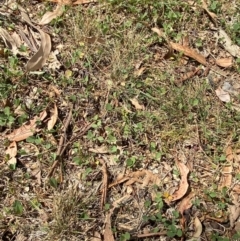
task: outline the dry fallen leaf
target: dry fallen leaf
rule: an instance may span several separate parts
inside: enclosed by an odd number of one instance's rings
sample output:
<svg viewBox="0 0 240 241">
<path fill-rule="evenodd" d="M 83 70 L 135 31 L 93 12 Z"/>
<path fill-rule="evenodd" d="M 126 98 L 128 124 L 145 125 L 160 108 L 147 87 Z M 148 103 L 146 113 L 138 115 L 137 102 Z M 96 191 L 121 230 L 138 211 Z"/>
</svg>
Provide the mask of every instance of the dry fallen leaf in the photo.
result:
<svg viewBox="0 0 240 241">
<path fill-rule="evenodd" d="M 177 161 L 177 165 L 181 175 L 181 179 L 179 189 L 171 196 L 169 196 L 169 200 L 165 200 L 169 202 L 170 201 L 172 202 L 177 200 L 181 198 L 185 195 L 187 191 L 189 186 L 187 178 L 189 171 L 188 167 L 186 165 L 179 161 Z"/>
<path fill-rule="evenodd" d="M 147 67 L 142 67 L 140 68 L 135 70 L 134 72 L 134 76 L 137 77 L 141 76 L 144 72 L 144 71 L 146 68 Z"/>
<path fill-rule="evenodd" d="M 225 67 L 224 68 L 232 66 L 233 62 L 232 63 L 232 58 L 223 58 L 219 59 L 216 59 L 216 64 L 221 67 Z"/>
<path fill-rule="evenodd" d="M 194 50 L 189 48 L 189 47 L 181 45 L 177 43 L 170 42 L 171 47 L 175 50 L 181 52 L 185 55 L 194 59 L 200 63 L 206 66 L 207 64 L 207 62 L 204 56 Z"/>
<path fill-rule="evenodd" d="M 201 68 L 195 68 L 195 69 L 188 72 L 187 72 L 181 76 L 181 78 L 176 80 L 175 83 L 177 84 L 181 84 L 185 82 L 187 80 L 191 78 L 197 74 L 200 69 Z"/>
<path fill-rule="evenodd" d="M 49 23 L 54 19 L 61 16 L 63 14 L 64 10 L 64 8 L 62 4 L 58 4 L 56 8 L 53 12 L 46 12 L 43 16 L 40 22 L 39 21 L 39 25 L 44 25 Z"/>
<path fill-rule="evenodd" d="M 22 41 L 19 36 L 15 31 L 11 36 L 15 43 L 18 49 L 22 44 Z"/>
<path fill-rule="evenodd" d="M 53 91 L 58 97 L 60 96 L 62 91 L 58 89 L 55 85 L 49 85 L 49 89 Z"/>
<path fill-rule="evenodd" d="M 27 241 L 28 238 L 23 235 L 22 233 L 18 233 L 16 237 L 15 236 L 15 241 Z"/>
<path fill-rule="evenodd" d="M 41 39 L 41 44 L 37 52 L 31 57 L 27 63 L 26 68 L 27 71 L 34 71 L 39 69 L 43 67 L 43 66 L 46 62 L 51 50 L 51 39 L 49 35 L 38 28 L 32 23 L 29 17 L 26 13 L 24 9 L 20 8 L 19 8 L 21 12 L 21 16 L 26 22 L 40 33 Z"/>
<path fill-rule="evenodd" d="M 104 237 L 104 241 L 115 241 L 113 234 L 113 232 L 111 226 L 111 217 L 113 213 L 116 208 L 119 208 L 120 205 L 123 205 L 127 202 L 132 199 L 131 195 L 128 195 L 128 194 L 115 201 L 114 202 L 112 205 L 113 206 L 107 213 L 105 219 L 105 224 Z"/>
<path fill-rule="evenodd" d="M 16 141 L 16 142 L 24 140 L 29 137 L 33 135 L 37 130 L 36 128 L 37 126 L 37 121 L 41 121 L 45 119 L 47 115 L 46 111 L 42 111 L 39 116 L 35 116 L 31 121 L 30 119 L 30 123 L 25 124 L 20 127 L 20 128 L 14 130 L 14 131 L 5 137 L 11 141 Z"/>
<path fill-rule="evenodd" d="M 17 145 L 15 141 L 13 141 L 8 147 L 5 153 L 9 156 L 8 164 L 11 165 L 15 165 L 17 162 L 16 156 L 17 154 Z"/>
<path fill-rule="evenodd" d="M 228 146 L 226 150 L 226 158 L 227 162 L 225 164 L 222 169 L 220 182 L 218 188 L 220 190 L 224 187 L 230 187 L 232 183 L 232 175 L 233 167 L 234 155 L 231 146 Z"/>
<path fill-rule="evenodd" d="M 42 68 L 43 66 L 46 62 L 50 53 L 51 49 L 51 40 L 49 35 L 42 31 L 43 30 L 38 29 L 39 33 L 40 31 L 41 39 L 41 44 L 37 52 L 31 58 L 27 63 L 26 68 L 27 71 L 34 71 Z"/>
<path fill-rule="evenodd" d="M 232 40 L 230 38 L 224 30 L 220 29 L 215 35 L 216 38 L 220 40 L 218 41 L 222 44 L 226 51 L 228 51 L 232 56 L 237 57 L 239 58 L 240 56 L 240 47 L 237 45 L 233 44 Z"/>
<path fill-rule="evenodd" d="M 202 7 L 211 18 L 214 22 L 215 23 L 216 23 L 217 15 L 214 13 L 208 10 L 208 7 L 206 2 L 204 1 L 206 0 L 202 0 Z"/>
<path fill-rule="evenodd" d="M 102 239 L 101 238 L 101 234 L 99 232 L 95 231 L 94 230 L 93 237 L 91 237 L 90 241 L 101 241 Z"/>
<path fill-rule="evenodd" d="M 153 27 L 151 30 L 156 33 L 157 33 L 159 37 L 161 37 L 165 38 L 165 36 L 164 32 L 160 29 L 156 27 Z"/>
<path fill-rule="evenodd" d="M 181 201 L 180 206 L 179 204 L 178 210 L 181 215 L 183 215 L 184 211 L 192 207 L 193 203 L 192 205 L 192 200 L 195 195 L 192 191 L 191 193 L 182 200 Z"/>
<path fill-rule="evenodd" d="M 106 213 L 105 224 L 104 237 L 104 241 L 115 241 L 111 227 L 111 217 L 112 213 L 110 211 L 107 215 Z"/>
<path fill-rule="evenodd" d="M 237 218 L 238 219 L 240 215 L 240 209 L 239 202 L 238 198 L 239 200 L 239 195 L 235 193 L 235 194 L 230 195 L 232 196 L 232 205 L 229 205 L 228 211 L 229 209 L 229 214 L 230 226 L 233 227 L 235 226 Z"/>
<path fill-rule="evenodd" d="M 193 234 L 193 238 L 199 238 L 201 236 L 202 230 L 202 226 L 201 222 L 198 217 L 195 217 L 194 223 L 195 229 L 195 233 Z"/>
<path fill-rule="evenodd" d="M 54 126 L 56 123 L 58 116 L 58 110 L 56 104 L 54 104 L 54 109 L 50 112 L 52 112 L 49 120 L 47 124 L 48 131 L 49 130 L 51 130 Z"/>
<path fill-rule="evenodd" d="M 225 91 L 221 88 L 219 86 L 219 88 L 215 90 L 216 95 L 217 95 L 220 100 L 227 103 L 231 101 L 231 99 L 229 93 Z"/>
<path fill-rule="evenodd" d="M 122 175 L 113 183 L 108 186 L 108 188 L 117 185 L 121 183 L 126 182 L 125 184 L 126 186 L 131 185 L 136 182 L 142 184 L 142 188 L 146 187 L 147 186 L 151 183 L 151 184 L 159 186 L 161 182 L 161 179 L 160 179 L 158 174 L 153 174 L 151 171 L 147 170 L 140 170 L 142 171 L 138 171 L 130 173 L 126 175 Z"/>
<path fill-rule="evenodd" d="M 57 56 L 59 53 L 59 52 L 56 48 L 56 50 L 50 53 L 48 59 L 48 68 L 54 71 L 56 71 L 56 69 L 60 69 L 61 65 L 61 64 L 57 58 Z"/>
<path fill-rule="evenodd" d="M 193 204 L 192 205 L 192 200 L 195 195 L 192 191 L 189 195 L 182 199 L 178 208 L 178 210 L 181 215 L 180 223 L 183 230 L 185 228 L 185 224 L 186 220 L 185 216 L 183 215 L 185 210 L 187 210 L 191 208 Z"/>
<path fill-rule="evenodd" d="M 129 99 L 134 107 L 138 110 L 143 110 L 146 108 L 142 105 L 140 105 L 136 97 L 135 98 Z"/>
<path fill-rule="evenodd" d="M 152 28 L 151 30 L 154 32 L 158 34 L 158 36 L 162 38 L 167 42 L 168 46 L 168 52 L 164 55 L 164 59 L 168 59 L 174 56 L 173 52 L 173 48 L 172 48 L 171 44 L 167 38 L 164 32 L 160 29 L 156 27 Z"/>
<path fill-rule="evenodd" d="M 8 32 L 4 29 L 0 27 L 0 35 L 2 38 L 5 44 L 8 48 L 12 50 L 13 54 L 15 55 L 19 53 L 17 46 L 17 44 L 12 36 L 10 36 Z"/>
</svg>

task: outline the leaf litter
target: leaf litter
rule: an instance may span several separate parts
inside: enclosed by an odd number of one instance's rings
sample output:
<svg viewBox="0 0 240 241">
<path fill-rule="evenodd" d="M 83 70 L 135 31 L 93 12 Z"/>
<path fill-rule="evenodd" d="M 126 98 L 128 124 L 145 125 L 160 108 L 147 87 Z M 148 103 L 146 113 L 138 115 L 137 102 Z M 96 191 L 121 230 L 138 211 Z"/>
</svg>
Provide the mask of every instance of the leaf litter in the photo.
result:
<svg viewBox="0 0 240 241">
<path fill-rule="evenodd" d="M 37 124 L 39 121 L 43 121 L 46 117 L 47 116 L 47 112 L 44 110 L 45 111 L 41 112 L 39 116 L 36 116 L 31 120 L 27 123 L 23 125 L 17 129 L 16 129 L 12 132 L 10 134 L 6 135 L 6 139 L 7 138 L 11 141 L 19 142 L 20 141 L 24 140 L 33 135 L 38 131 L 40 130 L 37 128 Z"/>
<path fill-rule="evenodd" d="M 149 166 L 145 167 L 144 170 L 138 170 L 134 169 L 125 173 L 126 167 L 120 169 L 120 178 L 115 179 L 115 174 L 113 169 L 117 167 L 116 162 L 110 165 L 109 165 L 112 147 L 101 143 L 102 140 L 99 137 L 99 142 L 93 143 L 86 138 L 90 137 L 91 131 L 88 137 L 84 136 L 83 140 L 79 141 L 79 143 L 70 140 L 66 142 L 67 136 L 67 129 L 71 133 L 71 125 L 75 125 L 74 118 L 68 123 L 69 128 L 64 128 L 63 133 L 57 134 L 65 136 L 64 137 L 63 141 L 58 141 L 59 150 L 65 150 L 65 146 L 74 145 L 79 145 L 80 149 L 79 153 L 80 159 L 84 159 L 85 151 L 87 151 L 88 159 L 93 155 L 95 160 L 90 164 L 94 167 L 100 162 L 102 165 L 102 172 L 101 185 L 102 194 L 99 200 L 100 206 L 103 210 L 104 205 L 108 205 L 108 202 L 111 203 L 110 209 L 105 212 L 105 227 L 103 233 L 104 240 L 110 240 L 108 241 L 118 240 L 117 232 L 120 231 L 115 226 L 116 221 L 121 215 L 121 211 L 128 205 L 137 210 L 137 206 L 132 206 L 131 199 L 138 199 L 138 207 L 144 214 L 144 205 L 141 207 L 143 199 L 140 193 L 147 189 L 150 193 L 152 203 L 156 201 L 157 193 L 152 188 L 157 186 L 158 190 L 162 193 L 165 188 L 163 188 L 163 182 L 174 183 L 174 187 L 172 192 L 166 191 L 167 195 L 162 197 L 164 208 L 169 209 L 169 206 L 179 205 L 177 209 L 182 216 L 180 220 L 181 227 L 187 225 L 189 220 L 187 220 L 183 217 L 186 211 L 192 208 L 193 204 L 193 200 L 195 196 L 202 196 L 192 192 L 188 193 L 191 189 L 188 183 L 193 181 L 189 176 L 190 168 L 181 161 L 176 161 L 175 164 L 178 168 L 179 175 L 177 180 L 172 178 L 171 168 L 165 176 L 160 170 L 151 168 L 152 163 L 148 160 L 144 160 Z M 27 65 L 27 71 L 34 71 L 42 68 L 51 57 L 51 45 L 48 44 L 51 40 L 49 35 L 35 26 L 31 22 L 30 26 L 35 30 L 39 31 L 41 38 L 40 46 L 37 52 L 29 61 Z M 169 52 L 162 59 L 164 62 L 173 56 L 173 51 L 175 50 L 205 66 L 208 66 L 209 56 L 207 60 L 197 49 L 190 47 L 190 44 L 180 44 L 167 40 Z M 41 130 L 36 127 L 35 116 L 29 124 L 24 124 L 19 128 L 13 131 L 10 135 L 10 140 L 16 140 L 11 143 L 13 150 L 9 149 L 9 153 L 16 153 L 16 150 L 13 143 L 21 140 L 25 140 L 27 135 L 32 135 Z M 228 149 L 226 153 L 227 164 L 221 166 L 221 177 L 219 185 L 219 189 L 233 185 L 233 178 L 232 174 L 233 170 L 231 162 L 233 157 L 236 158 L 236 154 Z M 48 93 L 50 98 L 54 98 L 54 103 L 55 103 L 65 97 L 65 90 L 59 83 L 54 80 L 54 84 L 48 85 Z M 43 119 L 47 125 L 47 130 L 52 130 L 54 127 L 58 118 L 61 119 L 62 110 L 62 106 L 57 107 L 57 103 L 51 111 L 49 119 L 46 120 L 46 115 Z M 156 236 L 166 236 L 166 232 L 146 229 L 141 230 L 141 225 L 139 225 L 138 230 L 140 232 L 135 232 L 133 237 L 144 238 L 148 238 Z M 200 240 L 202 232 L 202 219 L 196 216 L 192 218 L 194 223 L 194 231 L 191 236 L 192 238 L 187 240 Z M 223 68 L 233 67 L 234 59 L 229 57 L 224 57 L 230 55 L 220 55 L 222 56 L 217 56 L 215 64 Z M 189 69 L 184 76 L 179 79 L 182 84 L 186 80 L 192 80 L 195 76 L 197 79 L 201 70 L 200 66 L 193 69 Z M 216 93 L 220 100 L 227 103 L 231 100 L 229 93 L 224 86 L 217 88 Z M 233 227 L 239 215 L 238 213 L 237 200 L 233 206 L 234 207 L 229 207 L 231 227 Z M 131 100 L 128 96 L 127 100 L 130 101 L 133 106 L 136 110 L 144 110 L 148 113 L 149 104 L 147 105 L 141 105 L 136 96 Z M 62 14 L 60 10 L 60 13 L 46 13 L 39 24 L 46 25 L 53 19 Z M 145 78 L 145 73 L 148 74 L 148 64 L 147 67 L 138 67 L 134 73 L 135 77 L 140 79 Z M 40 164 L 35 167 L 31 167 L 31 174 L 37 178 L 39 186 L 41 183 L 41 169 Z M 215 24 L 217 24 L 217 15 L 210 11 L 209 10 L 206 2 L 202 0 L 202 7 Z M 92 168 L 89 173 L 93 172 L 93 176 L 89 175 L 87 182 L 92 183 L 94 182 L 95 177 L 99 178 L 99 174 L 94 172 L 94 168 Z M 78 1 L 74 2 L 70 1 L 63 1 L 67 4 L 72 5 L 88 3 L 97 1 Z M 62 170 L 62 157 L 60 151 L 58 151 L 57 163 L 60 163 L 59 173 Z M 102 230 L 96 231 L 97 229 L 92 231 L 97 240 L 101 239 Z M 56 64 L 54 68 L 50 68 L 50 64 L 45 68 L 61 72 L 60 65 Z M 180 64 L 185 65 L 189 64 L 188 58 L 184 58 L 183 62 L 181 58 Z M 120 148 L 129 150 L 128 147 L 123 147 L 118 142 L 115 147 L 120 145 L 116 152 L 118 152 Z M 117 109 L 120 105 L 117 99 L 112 102 Z M 190 151 L 198 148 L 196 144 L 193 144 L 193 146 L 189 147 Z M 68 70 L 72 72 L 69 79 L 73 78 L 76 73 L 72 70 Z M 123 155 L 118 153 L 115 156 L 118 162 L 121 156 Z M 117 193 L 116 189 L 124 198 L 112 195 Z M 82 122 L 77 122 L 78 129 L 81 129 Z M 130 145 L 132 149 L 135 141 L 133 137 Z M 76 186 L 80 187 L 85 180 L 81 180 L 81 185 L 79 185 L 79 178 Z M 136 114 L 131 111 L 126 111 L 128 115 Z M 105 139 L 107 134 L 106 134 L 102 128 L 101 130 Z M 113 183 L 108 185 L 108 179 L 113 180 Z M 146 136 L 142 139 L 146 138 L 147 142 L 149 137 L 146 131 Z M 94 206 L 90 213 L 98 209 Z M 59 172 L 54 168 L 53 175 Z M 82 115 L 88 116 L 89 115 L 88 111 Z M 167 212 L 162 215 L 166 218 L 168 214 Z M 129 225 L 126 220 L 127 225 L 120 226 L 125 228 Z M 190 163 L 192 157 L 188 156 L 188 160 Z M 235 193 L 239 190 L 236 184 Z M 138 217 L 134 217 L 135 224 Z M 57 58 L 52 61 L 57 63 Z M 45 139 L 49 137 L 43 134 Z M 87 141 L 89 142 L 87 147 L 85 147 Z M 18 41 L 16 36 L 14 41 Z M 166 159 L 161 159 L 164 163 Z M 86 218 L 89 214 L 84 214 Z M 113 233 L 113 229 L 118 230 Z M 67 165 L 74 166 L 71 164 L 67 163 Z M 86 100 L 82 99 L 80 100 L 84 102 Z M 79 109 L 82 111 L 82 105 Z M 98 132 L 95 129 L 93 133 Z M 184 233 L 187 230 L 182 229 Z M 56 2 L 59 4 L 59 1 L 51 1 Z M 163 38 L 167 37 L 162 34 Z M 189 82 L 191 86 L 193 82 Z M 106 119 L 106 123 L 110 120 Z M 154 131 L 150 131 L 154 135 Z M 125 218 L 129 215 L 125 214 Z M 168 160 L 172 158 L 167 157 Z M 65 154 L 71 153 L 70 151 Z M 64 125 L 66 127 L 66 121 Z M 212 147 L 213 150 L 216 147 Z M 71 182 L 74 179 L 73 176 Z M 125 198 L 128 201 L 124 201 Z M 133 214 L 129 214 L 130 217 Z"/>
</svg>

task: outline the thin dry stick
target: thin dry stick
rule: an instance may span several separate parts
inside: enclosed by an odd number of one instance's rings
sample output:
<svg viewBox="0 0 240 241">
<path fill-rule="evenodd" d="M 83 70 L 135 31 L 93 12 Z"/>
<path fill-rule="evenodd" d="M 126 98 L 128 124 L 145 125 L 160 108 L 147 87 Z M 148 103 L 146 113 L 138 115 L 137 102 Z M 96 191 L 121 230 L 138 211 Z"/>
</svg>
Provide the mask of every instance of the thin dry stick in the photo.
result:
<svg viewBox="0 0 240 241">
<path fill-rule="evenodd" d="M 144 238 L 148 237 L 161 236 L 166 235 L 167 232 L 165 231 L 161 231 L 163 232 L 151 233 L 143 234 L 139 234 L 138 233 L 137 238 Z"/>
<path fill-rule="evenodd" d="M 103 181 L 102 195 L 101 200 L 101 210 L 103 210 L 103 207 L 106 202 L 107 191 L 108 185 L 108 180 L 107 167 L 105 162 L 103 162 L 105 161 L 101 159 L 99 160 L 102 165 Z"/>
<path fill-rule="evenodd" d="M 66 132 L 70 123 L 70 122 L 72 118 L 72 113 L 73 107 L 71 104 L 70 110 L 66 119 L 64 123 L 63 129 L 63 133 L 60 138 L 58 147 L 57 152 L 57 157 L 53 164 L 52 165 L 52 166 L 47 176 L 48 179 L 52 174 L 54 170 L 58 164 L 64 151 L 61 150 L 65 149 L 64 150 L 66 149 L 64 147 L 63 149 L 64 143 L 66 140 Z"/>
</svg>

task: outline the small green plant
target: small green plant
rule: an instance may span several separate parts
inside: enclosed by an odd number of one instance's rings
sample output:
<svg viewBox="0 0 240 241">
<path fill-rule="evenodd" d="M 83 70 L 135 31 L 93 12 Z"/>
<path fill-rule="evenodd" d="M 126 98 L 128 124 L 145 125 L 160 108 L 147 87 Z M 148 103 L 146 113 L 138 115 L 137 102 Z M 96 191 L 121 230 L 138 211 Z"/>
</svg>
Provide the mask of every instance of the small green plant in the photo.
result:
<svg viewBox="0 0 240 241">
<path fill-rule="evenodd" d="M 230 239 L 229 238 L 220 236 L 218 233 L 213 233 L 211 236 L 211 240 L 214 241 L 230 241 Z"/>
<path fill-rule="evenodd" d="M 133 157 L 128 158 L 126 161 L 126 165 L 129 167 L 133 167 L 135 165 L 136 161 L 136 157 L 133 156 Z"/>
<path fill-rule="evenodd" d="M 181 228 L 177 224 L 179 221 L 179 212 L 178 212 L 175 210 L 174 209 L 171 213 L 171 219 L 166 217 L 163 211 L 164 204 L 162 194 L 160 193 L 156 193 L 156 196 L 154 202 L 155 202 L 156 210 L 158 210 L 158 212 L 156 214 L 148 216 L 144 216 L 143 219 L 145 221 L 150 220 L 154 222 L 163 224 L 167 232 L 167 236 L 172 238 L 175 237 L 182 237 L 183 234 Z M 149 208 L 151 204 L 152 203 L 148 201 L 146 202 L 145 203 L 145 207 L 148 208 Z"/>
<path fill-rule="evenodd" d="M 49 180 L 49 184 L 56 189 L 57 188 L 59 183 L 58 182 L 54 177 L 51 177 Z"/>
<path fill-rule="evenodd" d="M 173 223 L 174 224 L 170 224 L 167 228 L 167 236 L 171 238 L 176 237 L 174 236 L 181 237 L 182 237 L 182 233 L 183 234 L 181 229 L 179 228 Z"/>
<path fill-rule="evenodd" d="M 121 234 L 120 239 L 120 241 L 126 241 L 131 239 L 129 238 L 131 238 L 129 233 L 127 232 L 123 234 Z"/>
<path fill-rule="evenodd" d="M 23 214 L 23 208 L 22 204 L 19 200 L 15 200 L 12 207 L 13 207 L 13 211 L 16 215 L 20 215 L 19 216 Z"/>
<path fill-rule="evenodd" d="M 162 210 L 164 204 L 162 194 L 161 193 L 157 193 L 155 199 L 156 205 L 157 203 L 157 208 L 158 210 Z"/>
<path fill-rule="evenodd" d="M 14 123 L 15 119 L 12 112 L 11 113 L 10 107 L 5 107 L 1 113 L 0 111 L 0 126 L 7 126 L 9 127 Z"/>
<path fill-rule="evenodd" d="M 209 9 L 215 13 L 220 13 L 221 9 L 221 5 L 220 1 L 214 1 L 216 0 L 212 1 L 211 2 Z"/>
</svg>

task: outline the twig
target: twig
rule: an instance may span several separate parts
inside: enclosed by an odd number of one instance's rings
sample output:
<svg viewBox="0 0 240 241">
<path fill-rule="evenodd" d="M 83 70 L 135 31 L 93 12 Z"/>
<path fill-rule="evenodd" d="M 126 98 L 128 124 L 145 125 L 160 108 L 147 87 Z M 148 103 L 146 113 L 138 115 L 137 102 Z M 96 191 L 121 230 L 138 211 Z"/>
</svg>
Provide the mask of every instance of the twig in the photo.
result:
<svg viewBox="0 0 240 241">
<path fill-rule="evenodd" d="M 73 107 L 71 104 L 70 110 L 66 119 L 64 123 L 63 129 L 63 133 L 59 141 L 57 152 L 57 157 L 53 164 L 52 165 L 50 170 L 47 176 L 48 179 L 52 174 L 54 170 L 58 164 L 61 158 L 60 158 L 63 154 L 66 148 L 64 148 L 64 143 L 66 140 L 66 132 L 70 123 L 70 122 L 72 118 L 72 113 Z"/>
<path fill-rule="evenodd" d="M 162 236 L 167 234 L 167 232 L 165 231 L 161 231 L 163 232 L 151 233 L 142 234 L 138 234 L 134 237 L 140 238 L 144 238 L 158 236 Z"/>
<path fill-rule="evenodd" d="M 108 185 L 108 180 L 107 167 L 105 162 L 103 162 L 105 161 L 101 159 L 99 160 L 102 165 L 103 181 L 102 195 L 101 198 L 101 210 L 103 210 L 103 207 L 106 202 L 107 191 Z"/>
</svg>

